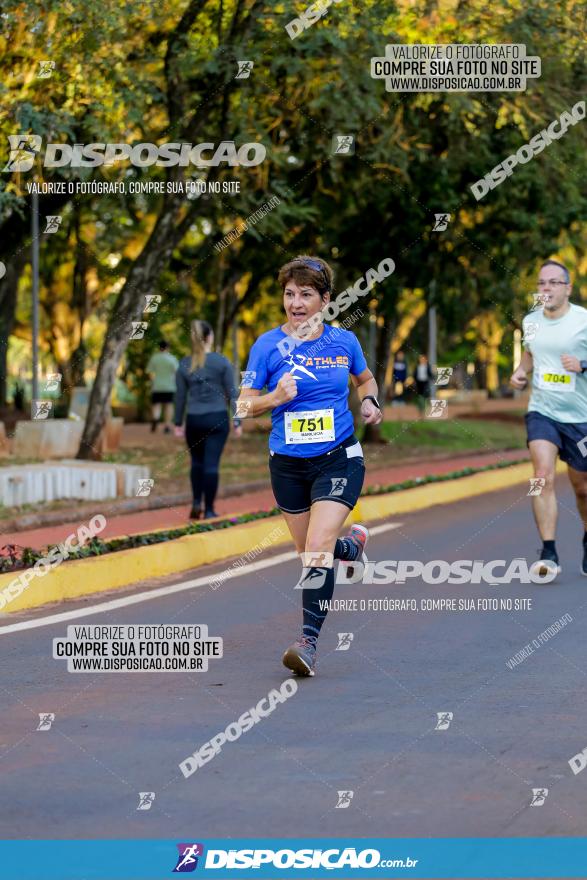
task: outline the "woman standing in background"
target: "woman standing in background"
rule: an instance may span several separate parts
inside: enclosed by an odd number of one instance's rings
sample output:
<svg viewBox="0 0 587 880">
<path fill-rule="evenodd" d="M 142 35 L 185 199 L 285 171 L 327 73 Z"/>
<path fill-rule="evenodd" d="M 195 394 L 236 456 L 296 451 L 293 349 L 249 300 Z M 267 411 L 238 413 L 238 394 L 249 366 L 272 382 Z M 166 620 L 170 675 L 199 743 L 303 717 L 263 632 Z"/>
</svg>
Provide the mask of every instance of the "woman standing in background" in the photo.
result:
<svg viewBox="0 0 587 880">
<path fill-rule="evenodd" d="M 238 395 L 234 381 L 232 366 L 227 358 L 213 351 L 214 337 L 211 325 L 205 321 L 193 320 L 191 326 L 192 354 L 181 359 L 176 376 L 175 425 L 175 437 L 185 436 L 191 459 L 191 480 L 193 500 L 190 518 L 195 519 L 215 517 L 214 503 L 218 487 L 220 459 L 230 430 L 229 425 L 228 406 L 234 413 L 236 399 Z M 240 437 L 242 433 L 239 419 L 233 419 L 235 436 Z M 202 498 L 204 498 L 204 509 L 202 512 Z M 183 426 L 185 414 L 185 431 Z"/>
</svg>

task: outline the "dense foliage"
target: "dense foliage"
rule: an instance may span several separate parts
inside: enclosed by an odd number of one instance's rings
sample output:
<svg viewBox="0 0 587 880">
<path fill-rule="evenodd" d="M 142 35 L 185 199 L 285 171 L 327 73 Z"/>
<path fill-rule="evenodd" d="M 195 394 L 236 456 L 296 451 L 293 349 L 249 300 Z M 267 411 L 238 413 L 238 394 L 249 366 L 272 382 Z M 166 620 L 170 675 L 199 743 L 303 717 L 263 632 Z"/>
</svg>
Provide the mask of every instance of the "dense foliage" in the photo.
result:
<svg viewBox="0 0 587 880">
<path fill-rule="evenodd" d="M 133 390 L 144 397 L 146 361 L 163 333 L 179 355 L 187 350 L 190 318 L 205 317 L 215 325 L 217 345 L 242 366 L 253 338 L 280 320 L 280 299 L 274 276 L 281 263 L 300 252 L 316 252 L 333 262 L 339 291 L 389 255 L 396 263 L 395 273 L 376 288 L 357 329 L 372 354 L 372 367 L 383 381 L 391 347 L 401 341 L 411 357 L 426 346 L 425 303 L 439 307 L 439 364 L 477 358 L 482 385 L 487 364 L 511 366 L 512 333 L 526 310 L 539 260 L 555 254 L 567 261 L 576 279 L 575 299 L 586 276 L 586 122 L 579 123 L 477 203 L 469 186 L 586 95 L 585 6 L 572 0 L 504 0 L 492 5 L 480 0 L 350 0 L 332 5 L 322 19 L 291 41 L 284 26 L 310 4 L 256 0 L 85 0 L 30 0 L 26 3 L 2 2 L 0 134 L 31 133 L 55 143 L 263 142 L 268 158 L 256 168 L 135 168 L 126 162 L 81 171 L 84 180 L 177 180 L 185 177 L 240 181 L 241 193 L 188 199 L 179 194 L 41 195 L 41 231 L 45 215 L 63 215 L 59 232 L 41 236 L 42 355 L 45 366 L 63 372 L 65 389 L 96 377 L 84 454 L 91 454 L 118 371 Z M 525 43 L 528 54 L 542 57 L 542 74 L 519 93 L 392 93 L 370 75 L 370 58 L 384 55 L 386 43 Z M 0 183 L 0 258 L 8 269 L 0 284 L 0 396 L 3 389 L 6 352 L 26 364 L 30 332 L 30 197 L 25 189 L 33 174 L 3 174 Z M 213 246 L 275 194 L 280 204 L 222 251 Z M 163 297 L 143 339 L 129 342 L 130 322 L 142 319 L 146 293 Z M 79 172 L 36 167 L 39 181 L 79 180 Z M 336 155 L 331 144 L 336 133 L 355 136 L 354 155 Z M 452 214 L 447 231 L 433 234 L 434 213 Z M 239 59 L 255 62 L 249 78 L 235 79 Z M 40 61 L 55 63 L 51 77 L 38 77 Z M 399 333 L 407 317 L 408 337 Z"/>
</svg>

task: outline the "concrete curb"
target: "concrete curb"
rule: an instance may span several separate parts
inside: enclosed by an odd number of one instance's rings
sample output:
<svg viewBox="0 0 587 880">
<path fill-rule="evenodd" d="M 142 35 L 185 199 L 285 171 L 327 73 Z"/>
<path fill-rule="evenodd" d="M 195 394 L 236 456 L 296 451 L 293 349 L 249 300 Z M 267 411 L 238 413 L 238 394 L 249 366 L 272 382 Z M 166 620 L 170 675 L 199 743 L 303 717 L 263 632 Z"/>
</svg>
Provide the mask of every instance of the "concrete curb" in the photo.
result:
<svg viewBox="0 0 587 880">
<path fill-rule="evenodd" d="M 281 516 L 271 518 L 225 529 L 185 536 L 167 542 L 70 562 L 53 569 L 43 576 L 35 576 L 23 592 L 8 602 L 1 612 L 12 613 L 54 602 L 112 590 L 157 577 L 180 573 L 193 568 L 245 555 L 259 545 L 258 556 L 263 548 L 278 546 L 292 540 Z M 517 483 L 527 482 L 533 473 L 530 462 L 378 496 L 363 496 L 346 522 L 370 522 L 431 507 L 450 503 L 505 488 Z M 25 572 L 0 574 L 0 591 Z M 559 462 L 558 471 L 565 471 L 566 467 Z"/>
<path fill-rule="evenodd" d="M 72 518 L 72 510 L 79 519 L 90 518 L 95 514 L 97 501 L 90 503 L 77 503 L 74 509 L 70 506 L 61 510 L 31 513 L 0 522 L 0 527 L 3 532 L 23 531 L 71 522 Z M 173 507 L 184 507 L 190 505 L 192 500 L 191 491 L 168 495 L 140 498 L 118 499 L 107 499 L 101 503 L 101 512 L 108 518 L 127 514 Z M 267 488 L 267 480 L 258 480 L 219 488 L 218 498 L 236 497 Z"/>
</svg>

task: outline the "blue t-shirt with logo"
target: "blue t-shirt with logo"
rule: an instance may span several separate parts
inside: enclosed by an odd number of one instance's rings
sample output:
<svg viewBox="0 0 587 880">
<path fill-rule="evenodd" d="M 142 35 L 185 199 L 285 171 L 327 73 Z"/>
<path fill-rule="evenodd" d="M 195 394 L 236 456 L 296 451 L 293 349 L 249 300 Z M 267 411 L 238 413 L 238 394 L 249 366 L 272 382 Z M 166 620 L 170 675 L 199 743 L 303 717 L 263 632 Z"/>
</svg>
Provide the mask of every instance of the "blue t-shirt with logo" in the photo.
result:
<svg viewBox="0 0 587 880">
<path fill-rule="evenodd" d="M 324 324 L 323 334 L 318 338 L 300 343 L 284 356 L 277 344 L 292 339 L 279 327 L 260 336 L 251 349 L 243 386 L 261 390 L 266 386 L 270 393 L 275 389 L 280 378 L 288 372 L 296 379 L 297 395 L 293 400 L 272 409 L 272 428 L 269 443 L 271 452 L 304 458 L 323 454 L 338 446 L 354 432 L 353 416 L 348 407 L 349 375 L 358 375 L 368 367 L 359 342 L 352 332 Z M 312 442 L 298 442 L 298 438 L 321 434 L 329 438 Z M 294 418 L 293 413 L 305 414 Z"/>
</svg>

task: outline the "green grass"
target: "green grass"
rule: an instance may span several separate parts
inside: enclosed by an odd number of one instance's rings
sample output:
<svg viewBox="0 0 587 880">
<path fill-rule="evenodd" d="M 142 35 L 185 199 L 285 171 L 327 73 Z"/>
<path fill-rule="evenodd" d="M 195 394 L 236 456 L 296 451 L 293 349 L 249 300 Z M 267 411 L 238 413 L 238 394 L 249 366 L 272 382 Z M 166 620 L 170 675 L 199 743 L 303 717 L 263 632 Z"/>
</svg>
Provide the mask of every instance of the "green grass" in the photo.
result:
<svg viewBox="0 0 587 880">
<path fill-rule="evenodd" d="M 370 446 L 365 444 L 367 469 L 385 469 L 414 459 L 465 453 L 501 451 L 507 449 L 525 450 L 525 431 L 522 418 L 520 423 L 486 419 L 465 419 L 433 420 L 427 418 L 415 421 L 388 421 L 383 424 L 381 433 L 387 443 Z M 189 455 L 185 444 L 169 438 L 168 442 L 158 442 L 157 448 L 125 447 L 113 454 L 105 456 L 105 460 L 123 463 L 146 465 L 155 481 L 153 495 L 164 495 L 189 492 Z M 268 431 L 250 431 L 241 440 L 229 439 L 221 463 L 221 485 L 227 486 L 258 481 L 269 487 L 268 462 Z M 61 500 L 50 504 L 34 506 L 45 511 L 76 507 L 76 501 Z M 0 521 L 12 518 L 26 512 L 25 508 L 6 508 L 0 506 Z M 8 464 L 10 460 L 6 459 L 1 463 Z"/>
<path fill-rule="evenodd" d="M 506 449 L 525 449 L 526 441 L 525 429 L 523 423 L 515 424 L 497 421 L 468 419 L 435 420 L 425 419 L 420 421 L 408 422 L 385 422 L 382 427 L 382 435 L 394 452 L 407 454 L 411 457 L 436 452 L 447 452 L 496 451 Z"/>
<path fill-rule="evenodd" d="M 105 540 L 96 537 L 80 549 L 73 549 L 65 561 L 86 558 L 123 550 L 151 545 L 198 533 L 228 528 L 239 524 L 279 515 L 279 509 L 275 507 L 270 509 L 243 514 L 210 523 L 189 523 L 185 526 Z M 475 474 L 510 467 L 518 462 L 496 462 L 482 467 L 467 467 L 460 470 L 440 475 L 430 475 L 387 485 L 374 485 L 367 488 L 363 494 L 373 496 L 410 489 L 424 485 L 456 479 Z M 46 549 L 19 546 L 6 548 L 0 559 L 0 572 L 11 572 L 30 566 L 46 555 Z"/>
<path fill-rule="evenodd" d="M 519 425 L 515 423 L 479 419 L 445 420 L 423 419 L 419 421 L 388 421 L 383 424 L 382 434 L 388 445 L 373 446 L 373 456 L 376 460 L 376 468 L 382 468 L 398 464 L 405 460 L 437 454 L 492 451 L 507 449 L 525 448 L 525 432 L 522 420 Z M 151 476 L 155 478 L 157 491 L 162 494 L 187 490 L 189 462 L 187 450 L 183 443 L 170 443 L 156 449 L 125 448 L 106 458 L 113 461 L 144 464 L 150 468 Z M 268 431 L 247 432 L 239 442 L 231 438 L 226 447 L 221 463 L 221 482 L 224 486 L 254 481 L 267 481 Z M 368 445 L 366 451 L 368 464 L 370 455 Z"/>
<path fill-rule="evenodd" d="M 182 446 L 175 446 L 170 443 L 169 448 L 164 450 L 129 448 L 120 449 L 115 452 L 104 455 L 103 461 L 121 464 L 140 464 L 148 467 L 152 474 L 157 473 L 166 478 L 179 478 L 184 476 L 187 465 L 188 457 L 187 450 Z"/>
</svg>

